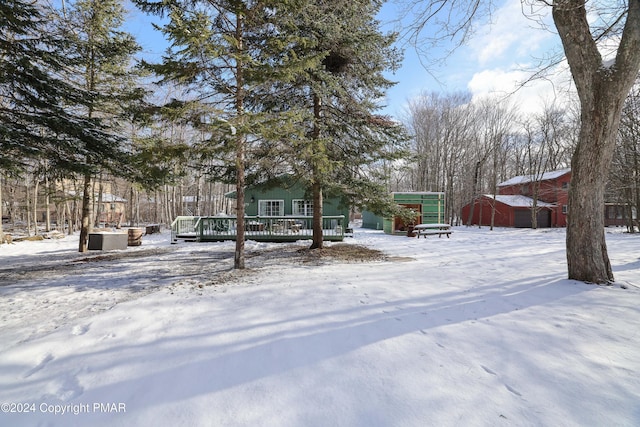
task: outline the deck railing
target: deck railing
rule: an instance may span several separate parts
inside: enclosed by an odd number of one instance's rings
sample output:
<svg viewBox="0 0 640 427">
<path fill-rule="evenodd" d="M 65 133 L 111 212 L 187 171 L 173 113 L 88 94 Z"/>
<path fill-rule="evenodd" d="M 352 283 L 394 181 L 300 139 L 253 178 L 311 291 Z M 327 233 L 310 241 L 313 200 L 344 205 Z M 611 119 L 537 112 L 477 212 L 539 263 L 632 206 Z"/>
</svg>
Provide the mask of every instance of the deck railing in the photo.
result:
<svg viewBox="0 0 640 427">
<path fill-rule="evenodd" d="M 291 241 L 307 239 L 312 239 L 313 235 L 312 224 L 312 216 L 273 216 L 269 217 L 247 216 L 245 220 L 245 239 L 263 241 Z M 212 241 L 235 240 L 237 236 L 237 221 L 236 217 L 214 216 L 204 217 L 177 217 L 172 224 L 172 243 L 179 239 L 205 241 Z M 343 240 L 347 226 L 344 216 L 323 216 L 322 223 L 324 240 Z"/>
<path fill-rule="evenodd" d="M 177 216 L 171 225 L 171 243 L 176 242 L 178 238 L 185 239 L 196 239 L 195 225 L 199 217 L 193 216 Z"/>
</svg>

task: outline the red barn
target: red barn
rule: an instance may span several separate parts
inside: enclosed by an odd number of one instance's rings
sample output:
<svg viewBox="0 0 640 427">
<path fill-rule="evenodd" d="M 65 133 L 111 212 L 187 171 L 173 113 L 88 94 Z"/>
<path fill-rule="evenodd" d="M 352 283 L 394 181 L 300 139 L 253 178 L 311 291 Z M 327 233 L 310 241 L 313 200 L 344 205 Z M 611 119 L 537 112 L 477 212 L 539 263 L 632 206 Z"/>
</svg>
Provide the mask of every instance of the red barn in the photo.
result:
<svg viewBox="0 0 640 427">
<path fill-rule="evenodd" d="M 534 200 L 529 197 L 517 195 L 496 195 L 495 198 L 490 195 L 484 195 L 475 200 L 473 215 L 471 219 L 471 224 L 476 225 L 491 225 L 492 210 L 495 208 L 495 212 L 494 225 L 498 227 L 515 227 L 532 228 L 532 212 Z M 555 205 L 539 201 L 536 208 L 537 214 L 537 226 L 540 228 L 552 226 L 552 213 Z M 462 220 L 466 224 L 469 218 L 471 204 L 468 204 L 462 208 Z"/>
<path fill-rule="evenodd" d="M 517 176 L 498 184 L 498 194 L 494 200 L 492 196 L 483 196 L 474 202 L 473 224 L 484 225 L 489 225 L 491 221 L 491 209 L 495 204 L 496 214 L 494 225 L 510 227 L 532 227 L 532 221 L 531 210 L 534 202 L 533 197 L 537 194 L 537 219 L 538 227 L 564 227 L 567 223 L 567 207 L 569 184 L 571 177 L 571 169 L 562 169 L 556 171 L 546 172 L 539 176 L 531 175 Z M 469 204 L 462 208 L 462 216 L 463 222 L 467 223 L 471 205 Z"/>
</svg>

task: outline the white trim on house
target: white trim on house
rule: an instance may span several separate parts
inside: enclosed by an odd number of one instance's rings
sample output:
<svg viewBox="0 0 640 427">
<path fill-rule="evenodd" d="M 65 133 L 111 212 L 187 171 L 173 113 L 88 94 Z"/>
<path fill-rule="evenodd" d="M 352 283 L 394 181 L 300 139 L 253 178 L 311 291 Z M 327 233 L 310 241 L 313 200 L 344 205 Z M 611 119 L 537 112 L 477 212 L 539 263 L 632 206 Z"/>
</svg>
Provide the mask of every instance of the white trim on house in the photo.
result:
<svg viewBox="0 0 640 427">
<path fill-rule="evenodd" d="M 285 215 L 284 204 L 284 199 L 259 199 L 258 202 L 258 216 L 281 216 Z M 277 212 L 274 212 L 274 206 L 277 206 Z"/>
<path fill-rule="evenodd" d="M 292 215 L 297 216 L 313 216 L 313 201 L 309 200 L 301 199 L 292 199 Z M 300 204 L 302 204 L 302 209 L 300 209 Z"/>
</svg>

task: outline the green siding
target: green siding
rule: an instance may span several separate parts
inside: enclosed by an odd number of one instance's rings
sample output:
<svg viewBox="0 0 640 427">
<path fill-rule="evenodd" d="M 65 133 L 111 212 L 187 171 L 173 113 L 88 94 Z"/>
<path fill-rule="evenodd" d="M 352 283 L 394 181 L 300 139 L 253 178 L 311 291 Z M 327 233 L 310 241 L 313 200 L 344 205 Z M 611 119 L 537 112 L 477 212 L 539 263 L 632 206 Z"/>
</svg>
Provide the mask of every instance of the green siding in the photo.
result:
<svg viewBox="0 0 640 427">
<path fill-rule="evenodd" d="M 384 221 L 383 225 L 383 229 L 384 233 L 389 234 L 393 234 L 392 226 L 393 224 L 393 219 L 391 218 L 385 218 Z"/>
<path fill-rule="evenodd" d="M 269 184 L 261 184 L 246 188 L 245 193 L 245 201 L 246 205 L 245 212 L 247 216 L 254 216 L 258 215 L 258 204 L 259 200 L 284 200 L 284 215 L 293 215 L 293 200 L 311 200 L 310 190 L 307 194 L 307 188 L 299 182 L 290 183 L 285 179 L 279 181 L 279 185 Z M 342 215 L 346 218 L 349 218 L 349 208 L 341 205 L 340 199 L 335 197 L 325 197 L 323 203 L 323 216 L 338 216 Z"/>
<path fill-rule="evenodd" d="M 363 228 L 379 230 L 383 228 L 384 220 L 381 216 L 376 215 L 372 212 L 368 211 L 362 211 L 362 226 Z"/>
</svg>

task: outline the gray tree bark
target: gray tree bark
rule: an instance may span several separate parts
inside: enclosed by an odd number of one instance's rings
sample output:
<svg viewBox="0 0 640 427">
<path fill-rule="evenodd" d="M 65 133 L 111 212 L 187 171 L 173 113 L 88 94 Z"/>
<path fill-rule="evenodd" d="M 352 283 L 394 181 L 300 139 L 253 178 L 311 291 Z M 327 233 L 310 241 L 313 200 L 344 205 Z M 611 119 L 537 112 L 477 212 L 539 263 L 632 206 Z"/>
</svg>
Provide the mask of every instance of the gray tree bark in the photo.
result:
<svg viewBox="0 0 640 427">
<path fill-rule="evenodd" d="M 84 176 L 84 180 L 82 196 L 82 203 L 81 226 L 79 240 L 79 252 L 88 252 L 88 237 L 90 232 L 91 222 L 90 224 L 92 195 L 91 186 L 91 174 L 87 172 Z"/>
<path fill-rule="evenodd" d="M 569 278 L 592 283 L 604 284 L 615 281 L 607 251 L 604 229 L 604 190 L 609 168 L 615 147 L 615 137 L 618 129 L 623 103 L 640 69 L 640 0 L 627 0 L 626 20 L 614 64 L 604 64 L 587 21 L 586 0 L 554 0 L 553 5 L 553 19 L 558 30 L 578 93 L 581 106 L 581 126 L 578 143 L 571 162 L 572 178 L 568 204 L 569 211 L 566 242 Z"/>
<path fill-rule="evenodd" d="M 235 133 L 236 143 L 236 201 L 237 199 L 236 208 L 237 219 L 236 226 L 236 241 L 234 257 L 234 269 L 245 269 L 245 222 L 244 218 L 245 214 L 245 165 L 246 143 L 243 131 Z M 240 57 L 236 58 L 235 75 L 236 89 L 235 96 L 235 109 L 241 125 L 244 112 L 244 64 Z M 235 38 L 237 45 L 237 49 L 239 54 L 244 51 L 244 28 L 243 17 L 240 13 L 236 13 L 236 29 Z M 240 129 L 244 129 L 243 125 Z"/>
</svg>

